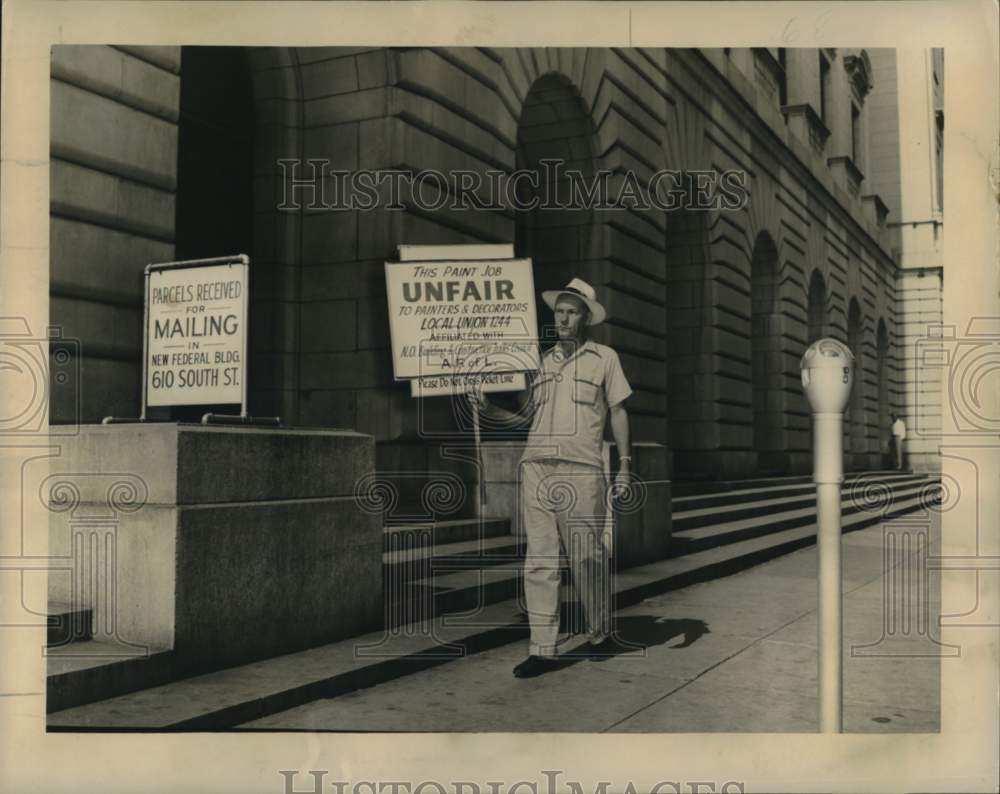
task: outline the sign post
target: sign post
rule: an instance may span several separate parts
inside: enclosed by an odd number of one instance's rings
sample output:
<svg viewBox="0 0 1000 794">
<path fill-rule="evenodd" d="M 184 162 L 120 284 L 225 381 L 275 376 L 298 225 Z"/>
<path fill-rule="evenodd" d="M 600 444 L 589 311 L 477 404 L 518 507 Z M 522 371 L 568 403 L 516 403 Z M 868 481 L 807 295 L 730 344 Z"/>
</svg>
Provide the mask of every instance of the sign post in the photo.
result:
<svg viewBox="0 0 1000 794">
<path fill-rule="evenodd" d="M 843 415 L 853 382 L 853 355 L 847 346 L 833 338 L 824 338 L 815 342 L 807 349 L 800 362 L 802 383 L 813 413 L 813 465 L 817 496 L 817 547 L 818 551 L 819 647 L 818 667 L 820 706 L 820 730 L 824 733 L 842 733 L 843 693 L 842 563 L 841 554 L 841 485 L 843 478 Z"/>
<path fill-rule="evenodd" d="M 477 467 L 481 473 L 483 462 L 481 446 L 481 436 L 478 403 L 472 402 L 472 417 L 474 436 L 474 441 Z M 482 514 L 482 510 L 486 504 L 487 500 L 485 489 L 485 479 L 480 475 L 478 479 L 478 484 L 476 492 L 475 512 L 477 516 Z"/>
<path fill-rule="evenodd" d="M 247 351 L 249 312 L 249 259 L 244 253 L 233 256 L 150 264 L 145 269 L 141 413 L 138 420 L 106 417 L 103 424 L 147 420 L 147 407 L 188 406 L 231 404 L 240 406 L 239 415 L 205 413 L 201 423 L 280 424 L 278 417 L 249 417 L 247 409 Z"/>
</svg>

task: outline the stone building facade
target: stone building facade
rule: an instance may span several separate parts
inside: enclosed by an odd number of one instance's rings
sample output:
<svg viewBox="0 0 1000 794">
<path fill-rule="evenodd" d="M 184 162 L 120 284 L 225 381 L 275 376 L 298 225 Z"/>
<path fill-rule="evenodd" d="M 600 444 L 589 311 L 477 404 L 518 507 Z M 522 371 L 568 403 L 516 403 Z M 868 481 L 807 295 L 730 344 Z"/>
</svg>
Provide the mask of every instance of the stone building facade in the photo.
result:
<svg viewBox="0 0 1000 794">
<path fill-rule="evenodd" d="M 944 394 L 947 384 L 942 380 L 943 366 L 930 366 L 921 350 L 946 344 L 947 334 L 961 339 L 967 329 L 944 330 L 942 299 L 944 287 L 943 145 L 944 141 L 944 69 L 943 50 L 909 50 L 879 49 L 870 52 L 877 83 L 872 95 L 872 152 L 876 167 L 872 171 L 873 188 L 883 197 L 889 213 L 890 246 L 899 268 L 896 278 L 899 320 L 896 341 L 905 373 L 903 405 L 900 413 L 908 426 L 907 462 L 917 470 L 940 470 L 940 440 Z"/>
<path fill-rule="evenodd" d="M 858 49 L 151 48 L 63 46 L 52 48 L 51 322 L 81 341 L 82 420 L 136 413 L 139 396 L 143 268 L 148 262 L 246 252 L 252 259 L 251 413 L 277 415 L 293 425 L 348 427 L 376 436 L 380 468 L 417 470 L 432 464 L 435 446 L 421 431 L 454 423 L 448 399 L 417 401 L 392 376 L 383 268 L 400 244 L 508 243 L 533 259 L 537 289 L 553 288 L 577 274 L 595 285 L 611 316 L 596 338 L 616 348 L 635 393 L 628 403 L 636 440 L 670 450 L 673 478 L 747 478 L 810 470 L 810 417 L 800 385 L 799 358 L 812 339 L 829 334 L 850 344 L 859 370 L 844 434 L 847 464 L 854 469 L 880 469 L 887 451 L 889 411 L 903 411 L 913 381 L 903 345 L 908 331 L 902 316 L 917 273 L 901 268 L 898 217 L 908 191 L 903 172 L 886 171 L 884 129 L 894 89 L 879 80 L 885 63 Z M 506 207 L 476 211 L 407 205 L 400 209 L 332 210 L 310 205 L 311 191 L 333 189 L 331 170 L 542 170 L 550 157 L 588 174 L 609 171 L 616 186 L 631 172 L 643 180 L 660 171 L 745 171 L 749 202 L 741 210 L 569 209 L 526 213 Z M 52 422 L 70 421 L 76 408 L 53 393 Z M 940 275 L 921 284 L 919 301 L 940 301 Z"/>
</svg>

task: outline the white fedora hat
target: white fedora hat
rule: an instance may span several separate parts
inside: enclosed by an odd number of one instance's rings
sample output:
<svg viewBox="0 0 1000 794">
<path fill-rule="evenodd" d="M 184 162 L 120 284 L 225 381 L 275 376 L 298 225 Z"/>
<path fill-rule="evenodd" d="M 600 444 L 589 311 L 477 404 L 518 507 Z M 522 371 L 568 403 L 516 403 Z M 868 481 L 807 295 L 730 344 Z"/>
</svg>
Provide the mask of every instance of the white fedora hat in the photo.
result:
<svg viewBox="0 0 1000 794">
<path fill-rule="evenodd" d="M 589 325 L 596 325 L 604 321 L 607 315 L 606 310 L 596 299 L 596 294 L 594 288 L 586 282 L 578 278 L 573 278 L 564 289 L 543 291 L 542 298 L 547 305 L 554 310 L 558 299 L 561 295 L 568 294 L 578 298 L 586 304 L 590 312 Z"/>
</svg>

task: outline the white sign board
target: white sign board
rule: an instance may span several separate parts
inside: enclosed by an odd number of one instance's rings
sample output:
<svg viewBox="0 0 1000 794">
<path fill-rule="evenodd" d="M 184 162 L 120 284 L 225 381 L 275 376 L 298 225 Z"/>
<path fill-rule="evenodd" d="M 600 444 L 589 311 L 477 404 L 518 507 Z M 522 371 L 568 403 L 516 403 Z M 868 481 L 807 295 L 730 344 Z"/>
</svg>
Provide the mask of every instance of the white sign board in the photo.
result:
<svg viewBox="0 0 1000 794">
<path fill-rule="evenodd" d="M 526 388 L 527 381 L 524 372 L 505 372 L 501 373 L 487 373 L 479 375 L 448 375 L 414 379 L 410 381 L 412 397 L 444 396 L 463 393 L 471 389 L 487 393 L 518 391 Z"/>
<path fill-rule="evenodd" d="M 147 278 L 146 377 L 146 405 L 153 406 L 241 404 L 243 379 L 245 375 L 248 268 L 243 262 L 228 264 L 158 269 L 152 265 Z"/>
<path fill-rule="evenodd" d="M 538 340 L 534 284 L 530 259 L 482 261 L 434 261 L 386 263 L 386 283 L 395 379 L 438 379 L 435 387 L 417 387 L 422 393 L 454 394 L 460 384 L 440 379 L 469 374 L 495 375 L 536 370 L 538 366 Z M 491 390 L 502 391 L 523 388 L 523 381 L 513 381 L 509 384 L 494 384 Z"/>
</svg>

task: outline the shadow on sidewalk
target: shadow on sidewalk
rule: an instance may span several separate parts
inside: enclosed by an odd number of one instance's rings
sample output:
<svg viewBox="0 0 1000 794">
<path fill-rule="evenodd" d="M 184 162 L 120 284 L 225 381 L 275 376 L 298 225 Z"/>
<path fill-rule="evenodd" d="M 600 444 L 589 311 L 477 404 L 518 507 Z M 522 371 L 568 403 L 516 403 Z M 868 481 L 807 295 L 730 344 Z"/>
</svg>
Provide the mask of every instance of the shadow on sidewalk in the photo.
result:
<svg viewBox="0 0 1000 794">
<path fill-rule="evenodd" d="M 563 669 L 585 660 L 600 662 L 626 654 L 637 653 L 643 654 L 647 648 L 663 645 L 681 636 L 682 640 L 672 648 L 686 648 L 711 631 L 704 621 L 696 619 L 666 619 L 651 615 L 633 615 L 615 618 L 612 637 L 614 641 L 612 647 L 600 655 L 592 654 L 587 643 L 560 655 L 558 669 Z"/>
</svg>

